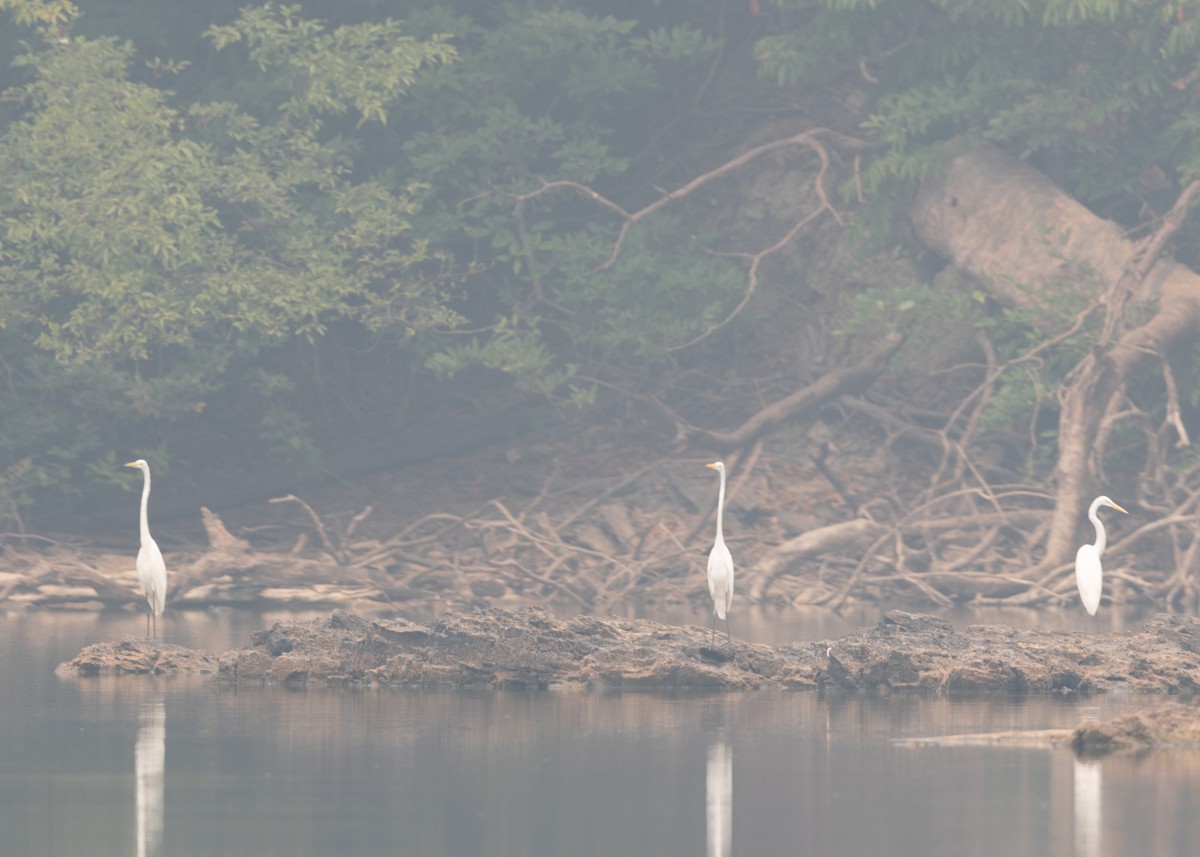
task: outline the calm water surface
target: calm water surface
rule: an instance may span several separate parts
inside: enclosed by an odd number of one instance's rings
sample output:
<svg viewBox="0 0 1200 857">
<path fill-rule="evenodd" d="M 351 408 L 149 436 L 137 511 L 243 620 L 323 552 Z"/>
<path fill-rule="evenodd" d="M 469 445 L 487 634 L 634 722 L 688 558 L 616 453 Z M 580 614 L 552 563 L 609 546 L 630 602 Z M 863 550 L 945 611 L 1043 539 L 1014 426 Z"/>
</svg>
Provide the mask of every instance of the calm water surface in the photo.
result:
<svg viewBox="0 0 1200 857">
<path fill-rule="evenodd" d="M 524 857 L 571 855 L 1065 855 L 1192 855 L 1200 852 L 1200 754 L 1178 751 L 1080 764 L 1066 751 L 901 745 L 901 739 L 973 732 L 1074 726 L 1089 718 L 1106 717 L 1149 700 L 946 699 L 833 697 L 807 692 L 706 695 L 229 689 L 187 679 L 60 679 L 52 669 L 87 643 L 139 633 L 136 617 L 39 613 L 0 617 L 0 855 L 288 855 L 486 855 Z M 172 641 L 222 650 L 247 643 L 249 632 L 280 618 L 223 612 L 168 615 L 165 627 Z M 845 633 L 835 617 L 780 630 L 779 616 L 745 617 L 753 638 L 823 639 Z"/>
</svg>

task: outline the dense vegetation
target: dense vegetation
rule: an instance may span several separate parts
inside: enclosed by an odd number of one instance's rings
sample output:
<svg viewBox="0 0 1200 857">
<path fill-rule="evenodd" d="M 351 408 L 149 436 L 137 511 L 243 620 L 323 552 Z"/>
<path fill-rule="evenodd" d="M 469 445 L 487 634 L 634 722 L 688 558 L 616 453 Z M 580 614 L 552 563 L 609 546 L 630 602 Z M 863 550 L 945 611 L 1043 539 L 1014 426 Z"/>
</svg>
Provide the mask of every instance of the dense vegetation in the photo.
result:
<svg viewBox="0 0 1200 857">
<path fill-rule="evenodd" d="M 574 380 L 583 367 L 638 362 L 642 372 L 696 332 L 737 292 L 735 265 L 690 251 L 698 242 L 685 220 L 664 216 L 631 235 L 621 259 L 598 274 L 620 223 L 580 193 L 585 185 L 630 198 L 655 194 L 646 185 L 670 143 L 696 127 L 670 129 L 673 98 L 692 100 L 719 45 L 695 26 L 655 27 L 572 11 L 505 8 L 460 15 L 439 4 L 413 4 L 402 23 L 363 4 L 338 5 L 324 21 L 297 7 L 267 5 L 202 19 L 193 7 L 95 5 L 4 3 L 27 31 L 8 45 L 0 207 L 3 344 L 3 493 L 9 498 L 63 500 L 106 478 L 131 449 L 152 450 L 160 466 L 184 466 L 209 450 L 196 437 L 214 426 L 245 457 L 275 456 L 314 467 L 329 439 L 384 424 L 414 372 L 448 379 L 476 364 L 520 387 L 581 404 L 592 400 L 589 383 Z M 546 192 L 552 181 L 577 183 L 573 190 Z"/>
<path fill-rule="evenodd" d="M 789 391 L 860 354 L 892 327 L 912 333 L 895 369 L 936 408 L 961 389 L 924 376 L 955 355 L 952 341 L 984 329 L 1003 357 L 1027 350 L 1047 329 L 969 286 L 950 294 L 927 283 L 937 264 L 906 235 L 903 214 L 915 185 L 957 135 L 989 140 L 1034 163 L 1093 209 L 1133 230 L 1150 230 L 1200 168 L 1200 3 L 1115 0 L 778 0 L 612 4 L 604 15 L 585 3 L 312 2 L 302 6 L 51 0 L 0 0 L 11 23 L 1 38 L 0 200 L 0 498 L 15 521 L 29 505 L 67 507 L 113 481 L 118 463 L 137 451 L 177 470 L 200 470 L 213 455 L 318 468 L 333 442 L 395 433 L 404 403 L 469 390 L 481 413 L 523 394 L 548 398 L 570 419 L 615 400 L 706 429 L 737 421 L 760 405 L 763 389 Z M 1091 343 L 1086 328 L 993 392 L 983 427 L 1053 441 L 1054 387 Z M 1010 467 L 1030 474 L 1049 460 L 1052 444 L 1025 443 Z M 1194 263 L 1195 226 L 1184 225 L 1177 256 Z M 1066 320 L 1079 308 L 1065 297 L 1058 310 Z"/>
</svg>

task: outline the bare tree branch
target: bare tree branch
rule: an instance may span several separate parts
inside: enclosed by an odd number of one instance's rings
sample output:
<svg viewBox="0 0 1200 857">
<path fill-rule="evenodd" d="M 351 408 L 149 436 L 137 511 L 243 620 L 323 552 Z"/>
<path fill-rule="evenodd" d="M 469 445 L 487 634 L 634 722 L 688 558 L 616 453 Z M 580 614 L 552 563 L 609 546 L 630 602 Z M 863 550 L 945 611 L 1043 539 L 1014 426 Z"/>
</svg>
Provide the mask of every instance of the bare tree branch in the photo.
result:
<svg viewBox="0 0 1200 857">
<path fill-rule="evenodd" d="M 860 393 L 872 384 L 886 369 L 888 362 L 903 343 L 903 336 L 894 332 L 884 339 L 883 347 L 853 366 L 833 370 L 811 384 L 762 409 L 733 431 L 719 432 L 690 427 L 682 433 L 690 444 L 723 453 L 745 448 L 774 428 L 802 414 L 810 413 L 839 396 Z"/>
</svg>

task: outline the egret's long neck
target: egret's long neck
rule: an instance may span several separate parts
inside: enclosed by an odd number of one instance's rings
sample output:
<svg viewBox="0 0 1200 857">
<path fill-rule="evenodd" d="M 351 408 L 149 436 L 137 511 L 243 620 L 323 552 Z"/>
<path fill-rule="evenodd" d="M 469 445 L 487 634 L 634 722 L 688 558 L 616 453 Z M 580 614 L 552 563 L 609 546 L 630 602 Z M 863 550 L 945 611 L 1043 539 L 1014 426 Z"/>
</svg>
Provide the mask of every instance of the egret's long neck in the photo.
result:
<svg viewBox="0 0 1200 857">
<path fill-rule="evenodd" d="M 151 479 L 149 469 L 143 470 L 144 476 L 144 485 L 141 497 L 140 512 L 140 535 L 141 543 L 145 544 L 151 540 L 150 531 L 148 525 L 148 499 L 151 488 Z"/>
<path fill-rule="evenodd" d="M 1096 513 L 1100 505 L 1094 502 L 1089 509 L 1088 516 L 1094 526 L 1096 533 L 1096 540 L 1094 544 L 1098 556 L 1103 554 L 1106 546 L 1106 532 Z"/>
<path fill-rule="evenodd" d="M 724 500 L 726 479 L 724 470 L 719 471 L 720 478 L 720 482 L 718 502 L 716 530 L 716 541 L 723 541 L 723 504 Z"/>
</svg>

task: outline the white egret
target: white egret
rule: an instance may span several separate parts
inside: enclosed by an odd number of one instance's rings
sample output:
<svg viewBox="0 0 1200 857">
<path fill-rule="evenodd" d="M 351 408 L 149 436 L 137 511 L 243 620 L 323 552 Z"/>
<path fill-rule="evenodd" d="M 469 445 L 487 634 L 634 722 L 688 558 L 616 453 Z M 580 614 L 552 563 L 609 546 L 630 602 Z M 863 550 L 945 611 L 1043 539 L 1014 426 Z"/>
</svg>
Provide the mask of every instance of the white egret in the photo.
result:
<svg viewBox="0 0 1200 857">
<path fill-rule="evenodd" d="M 718 618 L 723 619 L 727 622 L 727 639 L 731 648 L 731 636 L 729 625 L 728 612 L 732 601 L 734 585 L 734 566 L 731 554 L 723 540 L 723 507 L 726 479 L 724 462 L 718 461 L 705 466 L 718 471 L 720 478 L 715 541 L 708 558 L 707 574 L 709 591 L 714 603 L 714 615 L 712 627 L 712 641 L 715 645 L 715 623 Z"/>
<path fill-rule="evenodd" d="M 1088 517 L 1095 527 L 1096 539 L 1095 544 L 1085 544 L 1078 549 L 1075 565 L 1075 577 L 1080 597 L 1085 609 L 1090 616 L 1095 616 L 1100 602 L 1102 587 L 1102 573 L 1101 558 L 1106 546 L 1106 531 L 1096 513 L 1100 507 L 1110 507 L 1127 514 L 1126 510 L 1107 497 L 1102 495 L 1093 500 L 1088 511 Z"/>
<path fill-rule="evenodd" d="M 150 609 L 147 620 L 148 635 L 153 622 L 153 636 L 157 638 L 156 621 L 164 611 L 167 588 L 166 567 L 161 551 L 150 533 L 147 513 L 148 499 L 151 488 L 151 477 L 148 464 L 143 458 L 124 465 L 143 471 L 144 483 L 140 507 L 140 546 L 136 560 L 136 566 L 139 582 Z"/>
</svg>

